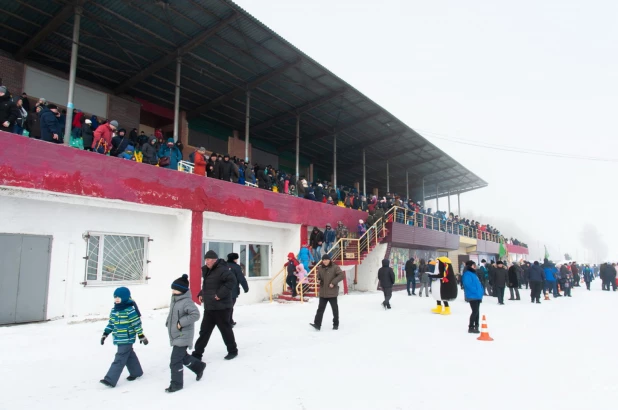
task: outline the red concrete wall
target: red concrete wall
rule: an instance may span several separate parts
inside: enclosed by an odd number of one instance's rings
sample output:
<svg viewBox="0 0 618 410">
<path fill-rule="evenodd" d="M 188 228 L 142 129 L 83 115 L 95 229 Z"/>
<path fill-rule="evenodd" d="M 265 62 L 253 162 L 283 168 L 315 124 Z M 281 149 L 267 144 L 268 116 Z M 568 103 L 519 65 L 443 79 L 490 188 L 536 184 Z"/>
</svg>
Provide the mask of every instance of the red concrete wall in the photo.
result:
<svg viewBox="0 0 618 410">
<path fill-rule="evenodd" d="M 254 188 L 151 166 L 39 141 L 11 134 L 0 132 L 2 147 L 0 151 L 0 185 L 38 189 L 77 195 L 121 200 L 137 203 L 184 209 L 201 212 L 208 211 L 254 219 L 323 227 L 327 223 L 335 224 L 340 219 L 353 231 L 359 219 L 365 219 L 365 213 Z"/>
<path fill-rule="evenodd" d="M 507 250 L 509 253 L 520 254 L 529 254 L 529 252 L 528 248 L 527 248 L 520 246 L 509 244 L 506 245 Z"/>
</svg>

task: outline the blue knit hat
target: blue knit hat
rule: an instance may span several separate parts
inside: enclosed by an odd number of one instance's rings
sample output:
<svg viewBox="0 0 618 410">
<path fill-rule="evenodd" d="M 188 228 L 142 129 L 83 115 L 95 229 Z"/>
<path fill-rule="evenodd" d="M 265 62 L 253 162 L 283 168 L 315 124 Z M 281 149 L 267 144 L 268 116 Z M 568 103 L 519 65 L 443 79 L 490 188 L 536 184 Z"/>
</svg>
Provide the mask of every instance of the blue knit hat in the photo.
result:
<svg viewBox="0 0 618 410">
<path fill-rule="evenodd" d="M 131 294 L 129 289 L 125 287 L 119 287 L 121 288 L 117 288 L 114 292 L 114 298 L 118 297 L 119 298 L 120 298 L 122 303 L 127 303 L 131 297 Z"/>
</svg>

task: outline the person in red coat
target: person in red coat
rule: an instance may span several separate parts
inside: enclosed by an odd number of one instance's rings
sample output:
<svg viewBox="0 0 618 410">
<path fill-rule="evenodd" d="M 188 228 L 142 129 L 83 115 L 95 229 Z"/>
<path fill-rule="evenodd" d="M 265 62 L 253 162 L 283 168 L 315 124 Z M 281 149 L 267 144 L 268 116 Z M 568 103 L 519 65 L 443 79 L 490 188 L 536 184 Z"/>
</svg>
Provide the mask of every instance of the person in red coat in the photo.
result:
<svg viewBox="0 0 618 410">
<path fill-rule="evenodd" d="M 194 168 L 193 173 L 197 175 L 205 176 L 206 174 L 206 167 L 207 163 L 205 159 L 205 155 L 206 151 L 204 147 L 200 147 L 195 154 Z"/>
<path fill-rule="evenodd" d="M 94 137 L 92 147 L 93 151 L 104 155 L 108 153 L 112 148 L 112 141 L 113 133 L 118 127 L 118 122 L 114 120 L 107 123 L 100 125 L 94 132 Z"/>
</svg>

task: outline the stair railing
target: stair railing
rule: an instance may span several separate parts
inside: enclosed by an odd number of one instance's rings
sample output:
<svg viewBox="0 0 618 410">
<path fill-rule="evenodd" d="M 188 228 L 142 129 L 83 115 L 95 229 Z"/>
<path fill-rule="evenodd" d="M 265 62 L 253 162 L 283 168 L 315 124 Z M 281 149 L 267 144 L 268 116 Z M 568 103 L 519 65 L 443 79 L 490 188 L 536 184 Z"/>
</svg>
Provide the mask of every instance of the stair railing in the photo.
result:
<svg viewBox="0 0 618 410">
<path fill-rule="evenodd" d="M 270 302 L 272 303 L 273 301 L 273 288 L 275 287 L 275 283 L 277 280 L 281 280 L 281 278 L 283 278 L 282 287 L 282 292 L 286 291 L 285 290 L 287 275 L 287 270 L 285 266 L 284 265 L 283 269 L 278 272 L 265 286 L 266 291 L 269 295 Z"/>
</svg>

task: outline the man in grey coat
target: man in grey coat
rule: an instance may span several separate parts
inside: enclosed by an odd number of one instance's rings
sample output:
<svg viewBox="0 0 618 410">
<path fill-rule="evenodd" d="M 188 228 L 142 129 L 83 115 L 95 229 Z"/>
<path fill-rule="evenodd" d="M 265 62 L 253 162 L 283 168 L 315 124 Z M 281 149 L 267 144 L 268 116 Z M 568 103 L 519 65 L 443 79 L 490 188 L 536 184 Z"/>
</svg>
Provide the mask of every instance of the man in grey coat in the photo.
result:
<svg viewBox="0 0 618 410">
<path fill-rule="evenodd" d="M 173 348 L 170 360 L 171 382 L 165 392 L 172 393 L 183 389 L 183 365 L 187 367 L 197 375 L 196 380 L 200 380 L 206 367 L 205 363 L 191 355 L 187 354 L 187 349 L 193 347 L 195 323 L 200 319 L 200 312 L 192 300 L 189 286 L 188 275 L 184 274 L 171 284 L 172 294 L 169 313 L 166 322 L 170 343 Z"/>
</svg>

